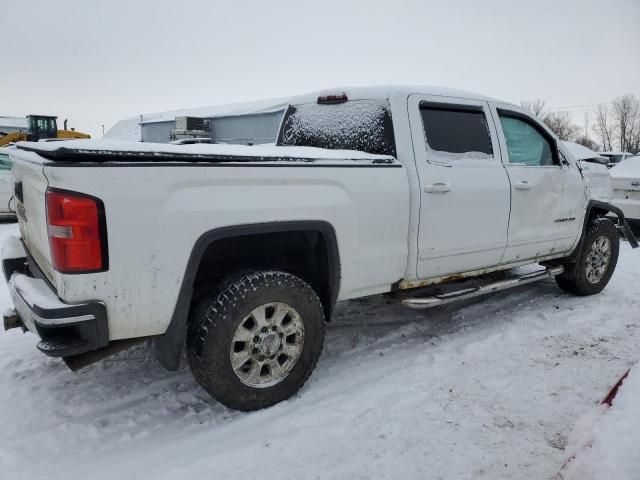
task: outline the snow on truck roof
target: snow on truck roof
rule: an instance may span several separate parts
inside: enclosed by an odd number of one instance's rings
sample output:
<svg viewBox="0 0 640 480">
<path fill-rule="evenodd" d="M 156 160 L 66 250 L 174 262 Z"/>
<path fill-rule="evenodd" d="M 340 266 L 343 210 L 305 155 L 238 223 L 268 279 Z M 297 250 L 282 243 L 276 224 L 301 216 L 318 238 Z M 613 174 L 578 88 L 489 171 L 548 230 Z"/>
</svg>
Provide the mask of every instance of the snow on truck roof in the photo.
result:
<svg viewBox="0 0 640 480">
<path fill-rule="evenodd" d="M 390 85 L 386 86 L 340 87 L 321 90 L 295 96 L 211 106 L 175 110 L 157 113 L 145 114 L 137 119 L 143 124 L 174 120 L 176 116 L 218 117 L 237 116 L 274 112 L 283 110 L 290 104 L 316 102 L 319 96 L 335 93 L 346 93 L 349 99 L 387 99 L 395 93 L 404 94 L 410 94 L 414 93 L 438 96 L 447 96 L 483 100 L 496 100 L 489 97 L 459 90 L 429 86 L 399 86 Z"/>
<path fill-rule="evenodd" d="M 388 99 L 396 94 L 405 95 L 416 94 L 451 97 L 470 99 L 485 101 L 498 101 L 505 103 L 500 100 L 482 95 L 460 90 L 434 86 L 388 85 L 384 86 L 371 86 L 341 87 L 331 88 L 291 97 L 290 104 L 316 102 L 319 96 L 340 94 L 345 93 L 349 100 L 370 99 Z"/>
<path fill-rule="evenodd" d="M 350 100 L 365 99 L 388 99 L 395 94 L 417 94 L 452 97 L 488 101 L 499 101 L 493 98 L 460 90 L 431 86 L 388 85 L 381 86 L 337 87 L 294 96 L 213 106 L 200 107 L 145 114 L 120 120 L 105 134 L 103 138 L 137 141 L 141 140 L 141 125 L 175 120 L 176 116 L 215 117 L 225 117 L 277 112 L 285 109 L 289 104 L 311 103 L 316 102 L 319 96 L 339 93 L 345 93 Z"/>
</svg>

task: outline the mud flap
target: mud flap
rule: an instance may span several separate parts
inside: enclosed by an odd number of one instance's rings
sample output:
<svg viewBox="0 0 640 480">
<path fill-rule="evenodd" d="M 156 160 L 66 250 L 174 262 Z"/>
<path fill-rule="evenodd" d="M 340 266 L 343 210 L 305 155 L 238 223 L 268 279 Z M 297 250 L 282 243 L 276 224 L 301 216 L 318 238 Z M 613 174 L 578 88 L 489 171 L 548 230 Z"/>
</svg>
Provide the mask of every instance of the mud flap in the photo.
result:
<svg viewBox="0 0 640 480">
<path fill-rule="evenodd" d="M 620 227 L 624 235 L 627 239 L 632 248 L 638 248 L 639 244 L 638 245 L 638 241 L 635 236 L 626 219 L 625 220 L 624 218 L 623 223 Z"/>
</svg>

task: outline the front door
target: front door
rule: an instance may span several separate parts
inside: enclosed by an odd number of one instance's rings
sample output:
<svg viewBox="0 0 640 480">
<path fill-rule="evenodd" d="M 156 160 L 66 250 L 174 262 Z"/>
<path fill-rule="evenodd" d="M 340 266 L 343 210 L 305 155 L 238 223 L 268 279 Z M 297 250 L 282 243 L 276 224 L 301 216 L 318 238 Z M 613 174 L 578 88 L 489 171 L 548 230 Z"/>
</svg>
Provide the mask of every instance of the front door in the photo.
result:
<svg viewBox="0 0 640 480">
<path fill-rule="evenodd" d="M 507 173 L 502 163 L 495 126 L 490 119 L 489 105 L 485 102 L 451 97 L 416 95 L 409 96 L 408 105 L 414 151 L 420 186 L 420 220 L 418 236 L 417 278 L 431 278 L 465 272 L 494 266 L 500 262 L 506 248 L 510 203 L 510 188 Z"/>
<path fill-rule="evenodd" d="M 496 123 L 505 165 L 511 184 L 511 209 L 508 234 L 508 245 L 502 263 L 511 263 L 569 251 L 575 243 L 580 232 L 586 199 L 584 191 L 584 184 L 577 165 L 567 160 L 559 151 L 554 137 L 545 127 L 520 108 L 510 105 L 492 104 L 492 114 Z"/>
</svg>

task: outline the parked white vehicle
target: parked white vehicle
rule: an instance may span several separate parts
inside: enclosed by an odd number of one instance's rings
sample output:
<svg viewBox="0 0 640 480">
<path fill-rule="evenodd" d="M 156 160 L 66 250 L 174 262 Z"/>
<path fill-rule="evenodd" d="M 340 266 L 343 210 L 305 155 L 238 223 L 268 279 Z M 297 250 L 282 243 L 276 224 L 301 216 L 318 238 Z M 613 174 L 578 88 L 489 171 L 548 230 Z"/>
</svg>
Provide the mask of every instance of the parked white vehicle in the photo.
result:
<svg viewBox="0 0 640 480">
<path fill-rule="evenodd" d="M 15 212 L 13 212 L 10 205 L 13 193 L 11 175 L 12 162 L 9 158 L 9 149 L 14 147 L 5 147 L 0 150 L 0 219 L 15 219 Z"/>
<path fill-rule="evenodd" d="M 582 296 L 598 293 L 606 286 L 617 264 L 619 235 L 614 224 L 603 215 L 617 208 L 588 198 L 586 186 L 577 162 L 547 127 L 518 106 L 465 92 L 421 87 L 384 87 L 317 93 L 294 98 L 283 119 L 275 146 L 175 145 L 87 140 L 45 143 L 21 143 L 12 155 L 21 239 L 13 238 L 2 248 L 3 266 L 16 311 L 4 315 L 5 328 L 24 327 L 40 336 L 39 349 L 48 355 L 61 357 L 75 369 L 141 339 L 155 338 L 157 357 L 166 368 L 177 369 L 184 345 L 194 377 L 214 397 L 231 408 L 253 410 L 275 404 L 294 394 L 312 373 L 322 349 L 325 322 L 330 320 L 335 301 L 388 292 L 399 292 L 538 263 L 543 269 L 491 283 L 433 295 L 405 293 L 403 303 L 413 308 L 426 308 L 554 276 L 562 289 Z M 638 246 L 622 216 L 618 218 L 632 245 Z"/>
<path fill-rule="evenodd" d="M 623 163 L 621 163 L 611 168 L 610 173 L 612 178 L 614 191 L 612 203 L 623 211 L 629 222 L 635 226 L 640 226 L 640 156 L 636 156 L 628 159 Z"/>
<path fill-rule="evenodd" d="M 628 152 L 610 151 L 604 151 L 602 152 L 598 152 L 598 155 L 605 157 L 609 160 L 609 168 L 611 168 L 617 164 L 634 156 L 633 154 Z"/>
</svg>

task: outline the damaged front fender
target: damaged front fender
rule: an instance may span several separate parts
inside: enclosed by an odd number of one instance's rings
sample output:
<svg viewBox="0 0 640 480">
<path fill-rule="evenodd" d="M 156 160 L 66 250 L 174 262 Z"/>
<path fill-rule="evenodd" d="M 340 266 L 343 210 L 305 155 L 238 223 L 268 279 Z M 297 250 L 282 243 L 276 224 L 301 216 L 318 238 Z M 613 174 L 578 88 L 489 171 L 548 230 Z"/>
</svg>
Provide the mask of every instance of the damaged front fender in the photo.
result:
<svg viewBox="0 0 640 480">
<path fill-rule="evenodd" d="M 591 219 L 593 214 L 598 214 L 606 215 L 607 213 L 611 213 L 618 217 L 618 227 L 633 249 L 638 248 L 639 245 L 637 240 L 624 215 L 623 211 L 619 208 L 611 204 L 604 202 L 595 200 L 591 200 L 588 207 L 587 215 L 587 219 Z M 587 223 L 585 221 L 585 229 Z"/>
</svg>

